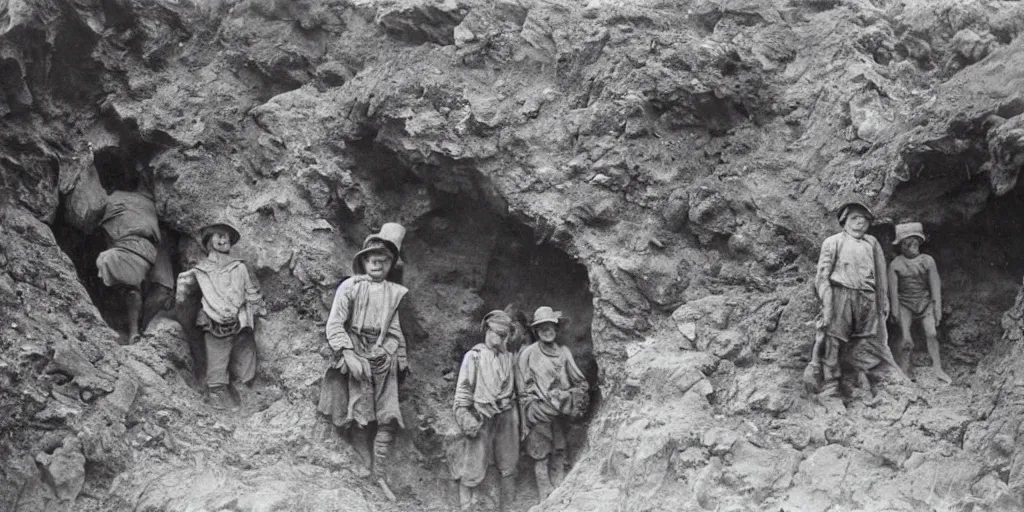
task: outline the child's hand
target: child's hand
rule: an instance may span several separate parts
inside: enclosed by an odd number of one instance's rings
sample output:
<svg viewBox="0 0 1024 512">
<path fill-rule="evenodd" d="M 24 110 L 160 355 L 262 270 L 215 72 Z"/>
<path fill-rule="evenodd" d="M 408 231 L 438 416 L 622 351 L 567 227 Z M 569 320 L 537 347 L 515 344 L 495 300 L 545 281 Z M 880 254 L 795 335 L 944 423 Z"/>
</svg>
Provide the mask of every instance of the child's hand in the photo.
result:
<svg viewBox="0 0 1024 512">
<path fill-rule="evenodd" d="M 941 323 L 943 314 L 941 306 L 938 304 L 933 304 L 934 315 L 935 319 L 936 327 Z"/>
</svg>

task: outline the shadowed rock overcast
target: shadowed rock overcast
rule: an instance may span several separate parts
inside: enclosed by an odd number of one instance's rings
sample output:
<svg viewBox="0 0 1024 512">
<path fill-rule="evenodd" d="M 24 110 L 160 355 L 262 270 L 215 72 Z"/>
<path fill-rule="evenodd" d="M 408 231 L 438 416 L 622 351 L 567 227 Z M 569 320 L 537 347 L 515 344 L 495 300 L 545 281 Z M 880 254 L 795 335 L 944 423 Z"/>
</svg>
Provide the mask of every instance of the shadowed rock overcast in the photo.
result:
<svg viewBox="0 0 1024 512">
<path fill-rule="evenodd" d="M 538 511 L 677 511 L 1022 510 L 1024 495 L 1024 293 L 1024 194 L 1017 186 L 1024 141 L 1024 2 L 979 0 L 237 0 L 0 0 L 0 461 L 0 509 L 16 511 L 275 511 L 446 510 L 456 504 L 444 454 L 457 432 L 451 412 L 454 373 L 484 311 L 512 304 L 524 313 L 551 304 L 572 319 L 565 339 L 597 392 L 591 414 L 572 428 L 572 471 Z M 180 272 L 201 253 L 195 231 L 215 218 L 233 218 L 243 237 L 237 249 L 260 279 L 269 311 L 258 340 L 262 367 L 239 412 L 215 412 L 203 403 L 186 328 L 159 314 L 138 344 L 123 347 L 123 311 L 94 275 L 102 238 L 84 231 L 64 200 L 77 182 L 96 174 L 107 189 L 128 187 L 141 174 L 152 175 L 158 212 Z M 955 383 L 946 387 L 922 365 L 912 387 L 879 386 L 880 404 L 825 408 L 803 392 L 800 378 L 812 344 L 816 302 L 811 284 L 821 239 L 837 230 L 832 211 L 851 197 L 876 207 L 875 236 L 891 251 L 893 223 L 923 221 L 944 284 L 943 359 Z M 407 225 L 405 283 L 411 290 L 403 317 L 413 372 L 402 388 L 406 429 L 398 439 L 394 503 L 365 477 L 358 455 L 315 413 L 326 319 L 333 293 L 365 236 L 391 220 Z M 517 511 L 535 504 L 532 483 L 522 470 Z M 914 362 L 929 362 L 920 346 Z"/>
</svg>

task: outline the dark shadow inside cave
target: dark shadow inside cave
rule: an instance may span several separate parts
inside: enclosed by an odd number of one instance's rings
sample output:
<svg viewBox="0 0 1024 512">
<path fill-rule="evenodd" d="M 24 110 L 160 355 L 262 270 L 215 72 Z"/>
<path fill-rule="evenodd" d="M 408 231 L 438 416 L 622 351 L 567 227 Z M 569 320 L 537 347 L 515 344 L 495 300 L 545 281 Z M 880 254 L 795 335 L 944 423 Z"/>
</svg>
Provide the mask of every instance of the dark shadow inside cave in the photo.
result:
<svg viewBox="0 0 1024 512">
<path fill-rule="evenodd" d="M 921 250 L 935 259 L 942 281 L 944 317 L 939 327 L 940 351 L 944 366 L 961 375 L 972 372 L 977 363 L 994 349 L 1002 334 L 1001 317 L 1013 304 L 1024 274 L 1024 215 L 1024 191 L 1019 187 L 1004 196 L 989 198 L 978 213 L 960 215 L 945 224 L 923 223 L 927 240 Z M 894 237 L 893 225 L 885 225 L 871 229 L 886 250 L 887 262 L 900 253 L 892 243 Z M 925 348 L 923 331 L 916 324 L 913 333 L 916 345 L 911 364 L 918 366 L 931 364 Z M 987 181 L 982 177 L 964 185 L 959 192 L 988 188 Z M 955 197 L 935 202 L 952 211 L 958 208 Z M 899 335 L 899 328 L 890 325 L 890 340 Z M 898 223 L 917 219 L 897 219 Z"/>
<path fill-rule="evenodd" d="M 98 227 L 89 233 L 85 233 L 67 224 L 64 219 L 63 204 L 58 210 L 55 222 L 51 227 L 60 248 L 70 258 L 83 285 L 106 323 L 120 334 L 120 341 L 125 344 L 128 322 L 125 312 L 125 304 L 122 291 L 114 287 L 106 287 L 98 275 L 96 259 L 99 254 L 108 248 L 109 243 L 102 228 Z M 143 165 L 137 158 L 138 154 L 123 151 L 118 148 L 104 148 L 94 152 L 94 162 L 101 184 L 108 193 L 118 190 L 125 191 L 135 191 L 142 179 Z M 162 307 L 166 298 L 173 298 L 173 292 L 154 283 L 143 282 L 143 305 L 141 331 L 159 314 L 171 314 Z M 163 246 L 168 253 L 174 276 L 181 271 L 177 252 L 178 242 L 182 235 L 161 222 L 161 236 L 165 238 Z"/>
</svg>

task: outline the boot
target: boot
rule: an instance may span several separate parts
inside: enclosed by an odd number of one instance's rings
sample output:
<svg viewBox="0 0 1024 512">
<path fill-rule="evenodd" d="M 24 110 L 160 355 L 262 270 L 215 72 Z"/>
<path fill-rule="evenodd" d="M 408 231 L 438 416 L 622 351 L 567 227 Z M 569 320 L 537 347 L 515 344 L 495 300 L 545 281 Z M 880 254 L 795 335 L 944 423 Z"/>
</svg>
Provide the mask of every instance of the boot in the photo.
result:
<svg viewBox="0 0 1024 512">
<path fill-rule="evenodd" d="M 393 422 L 387 424 L 379 425 L 373 443 L 373 475 L 374 479 L 382 479 L 387 483 L 389 475 L 389 456 L 390 446 L 394 439 L 396 426 Z"/>
<path fill-rule="evenodd" d="M 535 461 L 535 474 L 538 492 L 538 503 L 542 502 L 553 490 L 549 475 L 549 458 L 545 458 Z"/>
<path fill-rule="evenodd" d="M 551 456 L 551 467 L 550 478 L 553 488 L 559 487 L 564 479 L 565 471 L 565 454 L 555 454 Z"/>
<path fill-rule="evenodd" d="M 213 409 L 220 410 L 226 410 L 232 407 L 233 403 L 226 385 L 218 385 L 216 386 L 210 386 L 208 392 L 208 403 Z"/>
<path fill-rule="evenodd" d="M 471 510 L 475 504 L 476 500 L 476 493 L 474 488 L 463 485 L 460 482 L 459 487 L 459 498 L 460 510 L 464 512 Z"/>
<path fill-rule="evenodd" d="M 507 512 L 511 510 L 515 497 L 515 476 L 502 476 L 500 483 L 499 512 Z"/>
</svg>

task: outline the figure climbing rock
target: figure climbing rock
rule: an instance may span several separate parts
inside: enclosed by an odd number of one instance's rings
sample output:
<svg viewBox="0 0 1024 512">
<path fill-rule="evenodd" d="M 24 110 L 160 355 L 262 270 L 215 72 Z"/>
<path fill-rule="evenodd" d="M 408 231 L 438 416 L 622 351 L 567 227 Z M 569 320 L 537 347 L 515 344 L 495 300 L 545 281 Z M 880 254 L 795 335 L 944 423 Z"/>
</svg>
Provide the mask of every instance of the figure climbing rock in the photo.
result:
<svg viewBox="0 0 1024 512">
<path fill-rule="evenodd" d="M 408 370 L 406 343 L 399 320 L 398 308 L 409 289 L 385 279 L 399 258 L 405 229 L 397 223 L 386 223 L 380 232 L 367 237 L 361 250 L 355 255 L 352 265 L 355 275 L 343 281 L 337 289 L 326 327 L 326 339 L 333 354 L 323 381 L 318 410 L 330 417 L 334 425 L 344 428 L 354 426 L 353 435 L 357 451 L 365 449 L 371 429 L 375 427 L 370 458 L 371 472 L 376 479 L 386 482 L 388 475 L 388 455 L 398 428 L 405 428 L 399 406 L 399 374 Z"/>
<path fill-rule="evenodd" d="M 229 251 L 241 239 L 238 230 L 226 222 L 217 222 L 201 229 L 201 241 L 209 256 L 193 268 L 178 275 L 177 303 L 180 309 L 197 295 L 201 300 L 201 308 L 196 316 L 195 325 L 202 331 L 206 354 L 206 381 L 211 405 L 216 408 L 226 408 L 235 405 L 229 387 L 232 381 L 248 384 L 253 381 L 257 368 L 257 354 L 255 342 L 256 317 L 266 315 L 259 284 L 242 259 L 232 256 Z"/>
<path fill-rule="evenodd" d="M 522 384 L 520 399 L 524 421 L 524 439 L 527 454 L 535 461 L 535 474 L 540 502 L 544 500 L 563 480 L 565 469 L 567 419 L 584 415 L 589 403 L 588 385 L 569 348 L 556 343 L 561 313 L 543 305 L 535 311 L 531 326 L 539 340 L 523 349 L 519 356 L 518 367 Z"/>
<path fill-rule="evenodd" d="M 100 253 L 96 260 L 98 275 L 106 286 L 120 290 L 123 294 L 127 320 L 128 344 L 138 342 L 143 318 L 143 283 L 151 283 L 157 286 L 153 291 L 163 292 L 160 288 L 173 289 L 173 276 L 169 266 L 168 254 L 160 254 L 160 248 L 167 248 L 162 242 L 156 209 L 151 192 L 140 182 L 135 192 L 115 191 L 107 196 L 100 224 L 106 238 L 108 248 Z M 163 302 L 168 297 L 165 293 L 149 294 Z"/>
<path fill-rule="evenodd" d="M 477 488 L 484 479 L 488 468 L 492 464 L 496 465 L 501 476 L 499 502 L 499 510 L 508 511 L 515 495 L 515 475 L 519 457 L 521 431 L 517 395 L 515 354 L 509 352 L 508 344 L 514 333 L 513 319 L 506 313 L 497 309 L 485 315 L 481 325 L 485 342 L 476 345 L 466 353 L 459 371 L 454 400 L 455 419 L 464 437 L 457 458 L 453 463 L 455 477 L 460 482 L 460 507 L 467 511 L 478 501 Z"/>
<path fill-rule="evenodd" d="M 893 306 L 892 315 L 901 327 L 901 337 L 894 343 L 893 352 L 902 370 L 907 373 L 909 369 L 909 357 L 914 345 L 911 335 L 911 329 L 913 321 L 920 321 L 926 336 L 927 348 L 932 361 L 933 368 L 940 380 L 950 384 L 951 379 L 942 368 L 936 329 L 942 318 L 941 282 L 934 259 L 929 255 L 921 253 L 920 247 L 926 240 L 922 224 L 915 222 L 897 225 L 894 244 L 899 246 L 901 253 L 890 263 L 888 275 L 890 301 Z"/>
<path fill-rule="evenodd" d="M 893 358 L 888 345 L 885 324 L 889 311 L 886 265 L 882 249 L 877 240 L 866 232 L 873 219 L 870 208 L 858 202 L 843 204 L 837 215 L 842 231 L 829 237 L 823 242 L 817 266 L 815 285 L 822 307 L 822 315 L 820 325 L 823 329 L 822 341 L 824 354 L 821 360 L 824 385 L 823 396 L 838 396 L 842 362 L 854 369 L 854 383 L 861 395 L 870 400 L 871 388 L 868 373 L 891 368 L 901 380 L 905 378 Z"/>
</svg>

